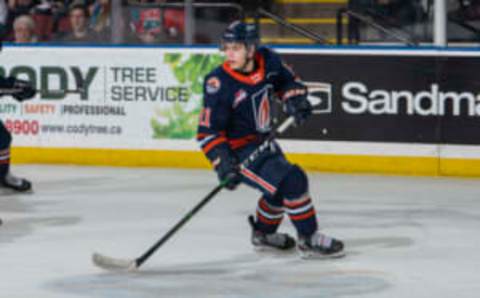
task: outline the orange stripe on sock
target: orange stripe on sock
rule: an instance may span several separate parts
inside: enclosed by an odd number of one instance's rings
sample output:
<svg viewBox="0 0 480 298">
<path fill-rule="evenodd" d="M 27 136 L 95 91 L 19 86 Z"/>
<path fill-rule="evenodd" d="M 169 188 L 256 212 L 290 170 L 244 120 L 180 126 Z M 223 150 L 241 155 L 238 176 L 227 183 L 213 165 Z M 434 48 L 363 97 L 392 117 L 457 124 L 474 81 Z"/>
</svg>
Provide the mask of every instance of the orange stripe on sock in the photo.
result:
<svg viewBox="0 0 480 298">
<path fill-rule="evenodd" d="M 259 204 L 260 208 L 264 211 L 273 215 L 283 214 L 282 213 L 284 212 L 283 209 L 277 208 L 279 209 L 273 210 L 271 206 L 268 205 L 264 199 L 262 199 Z"/>
<path fill-rule="evenodd" d="M 294 209 L 302 206 L 305 205 L 311 201 L 310 197 L 307 196 L 307 197 L 298 200 L 292 201 L 286 199 L 285 198 L 283 202 L 286 207 L 290 209 Z"/>
<path fill-rule="evenodd" d="M 291 220 L 298 221 L 305 220 L 315 216 L 315 211 L 313 207 L 311 210 L 303 214 L 297 215 L 289 215 Z"/>
</svg>

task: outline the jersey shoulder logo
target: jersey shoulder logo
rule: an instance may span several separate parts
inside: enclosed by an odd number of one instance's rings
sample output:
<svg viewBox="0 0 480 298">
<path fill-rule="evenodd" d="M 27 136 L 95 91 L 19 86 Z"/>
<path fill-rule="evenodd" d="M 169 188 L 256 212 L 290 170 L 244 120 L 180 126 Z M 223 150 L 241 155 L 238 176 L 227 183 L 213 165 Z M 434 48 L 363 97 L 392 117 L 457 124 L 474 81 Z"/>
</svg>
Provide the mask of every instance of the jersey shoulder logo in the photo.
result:
<svg viewBox="0 0 480 298">
<path fill-rule="evenodd" d="M 206 92 L 210 94 L 213 94 L 218 92 L 221 86 L 221 82 L 220 82 L 219 78 L 214 76 L 214 77 L 209 78 L 206 83 Z"/>
</svg>

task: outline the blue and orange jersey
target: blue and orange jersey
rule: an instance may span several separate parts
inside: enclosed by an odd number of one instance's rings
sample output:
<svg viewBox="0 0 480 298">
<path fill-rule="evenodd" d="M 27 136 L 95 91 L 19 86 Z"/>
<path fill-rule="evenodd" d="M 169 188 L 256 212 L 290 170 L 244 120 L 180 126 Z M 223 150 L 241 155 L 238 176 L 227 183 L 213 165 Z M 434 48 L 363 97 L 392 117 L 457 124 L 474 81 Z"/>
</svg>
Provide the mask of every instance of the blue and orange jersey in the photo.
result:
<svg viewBox="0 0 480 298">
<path fill-rule="evenodd" d="M 269 49 L 263 47 L 258 49 L 255 57 L 256 67 L 252 73 L 246 74 L 233 71 L 226 62 L 215 69 L 206 76 L 204 82 L 203 107 L 200 117 L 197 138 L 203 151 L 211 161 L 216 160 L 215 148 L 234 151 L 246 145 L 259 140 L 269 133 L 272 128 L 273 107 L 275 95 L 283 92 L 285 87 L 299 80 L 294 73 L 283 63 L 278 55 Z"/>
</svg>

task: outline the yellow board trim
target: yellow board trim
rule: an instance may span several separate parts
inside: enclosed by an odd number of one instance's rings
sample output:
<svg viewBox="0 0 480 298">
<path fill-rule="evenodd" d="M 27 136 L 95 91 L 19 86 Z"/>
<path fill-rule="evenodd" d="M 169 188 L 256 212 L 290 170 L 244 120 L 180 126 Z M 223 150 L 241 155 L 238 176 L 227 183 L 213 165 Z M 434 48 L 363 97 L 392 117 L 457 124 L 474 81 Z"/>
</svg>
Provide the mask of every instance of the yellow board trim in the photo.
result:
<svg viewBox="0 0 480 298">
<path fill-rule="evenodd" d="M 464 159 L 442 158 L 439 163 L 440 170 L 440 175 L 445 176 L 480 177 L 480 159 Z"/>
<path fill-rule="evenodd" d="M 290 161 L 297 163 L 309 170 L 314 171 L 321 171 L 347 173 L 373 173 L 424 176 L 436 176 L 438 172 L 438 159 L 431 157 L 411 157 L 389 156 L 343 155 L 318 154 L 287 154 Z"/>
<path fill-rule="evenodd" d="M 26 164 L 35 163 L 58 164 L 98 165 L 115 166 L 123 166 L 128 167 L 132 166 L 145 167 L 178 167 L 201 168 L 209 167 L 209 163 L 201 152 L 185 151 L 169 151 L 147 150 L 98 149 L 57 148 L 40 148 L 18 147 L 12 149 L 12 163 L 19 163 Z"/>
<path fill-rule="evenodd" d="M 372 156 L 354 155 L 308 154 L 294 154 L 286 154 L 290 161 L 298 164 L 307 170 L 346 173 L 368 173 L 423 176 L 459 176 L 480 177 L 480 159 L 439 159 L 435 157 Z M 66 148 L 37 148 L 17 147 L 12 149 L 12 163 L 30 164 L 35 163 L 56 164 L 99 165 L 108 166 L 143 167 L 199 168 L 211 168 L 210 164 L 201 152 L 191 151 L 124 150 L 116 149 L 88 149 Z"/>
</svg>

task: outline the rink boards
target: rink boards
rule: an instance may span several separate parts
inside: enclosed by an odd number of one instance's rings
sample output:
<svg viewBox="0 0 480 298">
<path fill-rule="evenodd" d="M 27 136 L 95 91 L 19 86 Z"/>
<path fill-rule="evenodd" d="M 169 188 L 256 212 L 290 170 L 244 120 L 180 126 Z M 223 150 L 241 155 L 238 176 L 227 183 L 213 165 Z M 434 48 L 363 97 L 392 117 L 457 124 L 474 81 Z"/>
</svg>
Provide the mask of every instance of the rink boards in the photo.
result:
<svg viewBox="0 0 480 298">
<path fill-rule="evenodd" d="M 479 69 L 479 50 L 442 50 L 431 48 L 422 51 L 405 48 L 340 48 L 313 47 L 289 48 L 277 49 L 308 85 L 311 99 L 320 102 L 311 120 L 303 127 L 291 130 L 280 140 L 290 159 L 310 170 L 345 172 L 367 172 L 416 175 L 480 176 L 480 99 L 475 71 Z M 19 163 L 64 163 L 100 165 L 186 167 L 209 167 L 194 140 L 198 115 L 201 104 L 202 77 L 222 60 L 215 48 L 144 47 L 76 47 L 42 46 L 29 47 L 7 46 L 0 57 L 0 74 L 18 76 L 31 81 L 41 91 L 36 98 L 21 105 L 6 98 L 0 102 L 0 117 L 14 135 L 13 161 Z M 67 89 L 77 92 L 68 94 Z"/>
</svg>

